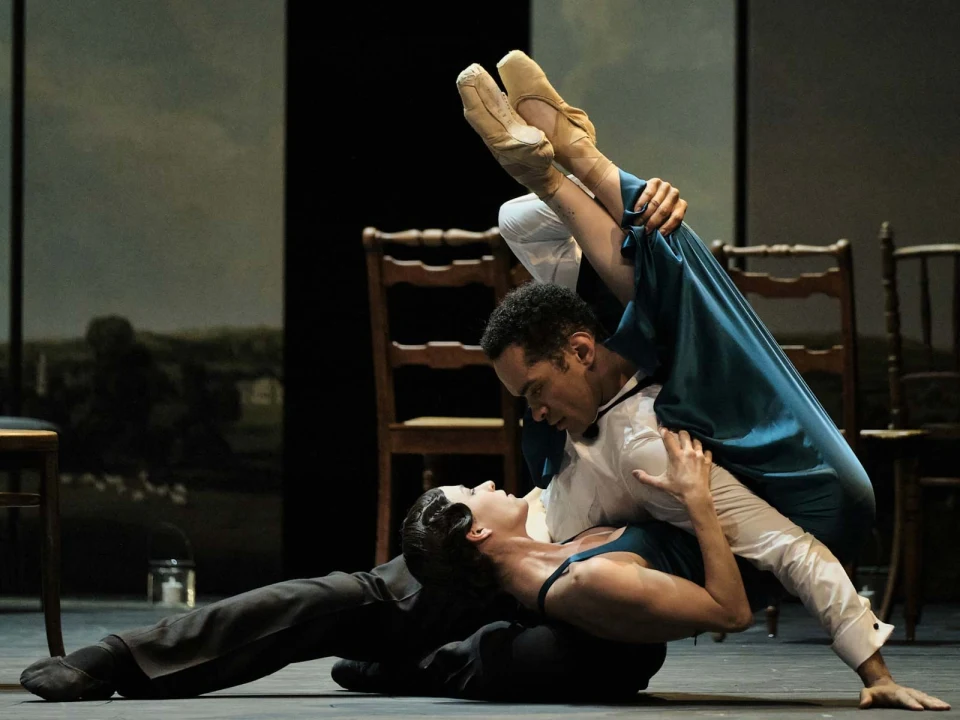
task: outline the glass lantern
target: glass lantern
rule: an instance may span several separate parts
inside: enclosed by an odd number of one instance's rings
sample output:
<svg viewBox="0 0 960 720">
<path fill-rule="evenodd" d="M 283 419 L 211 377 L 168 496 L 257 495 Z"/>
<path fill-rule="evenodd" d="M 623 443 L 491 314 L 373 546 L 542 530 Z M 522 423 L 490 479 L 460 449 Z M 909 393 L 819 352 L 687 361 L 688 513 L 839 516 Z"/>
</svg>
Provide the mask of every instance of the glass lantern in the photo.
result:
<svg viewBox="0 0 960 720">
<path fill-rule="evenodd" d="M 196 571 L 192 546 L 189 540 L 181 529 L 169 523 L 160 523 L 149 536 L 148 549 L 147 600 L 154 605 L 178 609 L 187 609 L 195 607 L 196 599 Z M 178 537 L 180 548 L 164 547 L 163 552 L 156 552 L 159 544 L 155 542 L 161 528 Z"/>
<path fill-rule="evenodd" d="M 196 574 L 194 561 L 186 559 L 171 558 L 164 560 L 152 560 L 148 561 L 147 594 L 148 601 L 155 605 L 174 608 L 194 608 L 196 599 Z"/>
</svg>

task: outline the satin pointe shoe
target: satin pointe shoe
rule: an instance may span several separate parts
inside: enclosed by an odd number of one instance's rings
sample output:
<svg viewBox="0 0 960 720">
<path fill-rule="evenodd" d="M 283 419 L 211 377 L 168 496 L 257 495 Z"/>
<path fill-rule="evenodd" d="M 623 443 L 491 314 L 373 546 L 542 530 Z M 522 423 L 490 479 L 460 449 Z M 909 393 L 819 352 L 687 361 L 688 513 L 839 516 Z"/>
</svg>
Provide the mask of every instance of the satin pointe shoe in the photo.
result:
<svg viewBox="0 0 960 720">
<path fill-rule="evenodd" d="M 553 196 L 561 186 L 564 176 L 553 164 L 554 150 L 542 131 L 527 124 L 513 109 L 493 78 L 479 64 L 472 64 L 457 76 L 457 87 L 462 101 L 465 117 L 503 168 L 515 179 L 545 201 Z"/>
<path fill-rule="evenodd" d="M 531 122 L 530 105 L 524 105 L 533 101 L 541 101 L 557 111 L 552 127 L 541 127 L 553 146 L 557 162 L 574 174 L 593 192 L 614 165 L 596 149 L 596 129 L 585 112 L 566 103 L 553 87 L 538 64 L 522 51 L 514 50 L 502 58 L 497 66 L 501 80 L 507 92 L 509 103 L 526 122 Z M 582 160 L 577 167 L 573 167 L 576 160 Z"/>
</svg>

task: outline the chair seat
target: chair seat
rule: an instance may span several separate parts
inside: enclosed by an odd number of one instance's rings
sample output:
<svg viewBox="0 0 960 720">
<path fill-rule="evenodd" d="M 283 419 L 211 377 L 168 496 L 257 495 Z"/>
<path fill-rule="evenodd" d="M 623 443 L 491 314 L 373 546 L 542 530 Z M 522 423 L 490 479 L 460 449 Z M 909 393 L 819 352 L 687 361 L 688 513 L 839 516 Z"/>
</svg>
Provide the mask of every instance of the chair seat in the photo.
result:
<svg viewBox="0 0 960 720">
<path fill-rule="evenodd" d="M 496 418 L 442 417 L 418 417 L 399 423 L 390 423 L 388 427 L 390 449 L 394 453 L 428 455 L 441 454 L 502 454 L 507 451 L 509 445 L 503 419 Z"/>
<path fill-rule="evenodd" d="M 862 429 L 859 437 L 869 439 L 877 439 L 887 441 L 900 441 L 915 440 L 929 435 L 928 430 L 916 429 L 894 429 L 883 428 L 879 429 Z M 841 429 L 841 433 L 845 435 L 845 431 Z"/>
<path fill-rule="evenodd" d="M 7 430 L 46 430 L 54 432 L 59 432 L 59 427 L 55 424 L 51 422 L 34 418 L 15 416 L 0 416 L 0 429 Z"/>
<path fill-rule="evenodd" d="M 502 429 L 505 421 L 501 418 L 442 417 L 425 416 L 410 419 L 399 423 L 390 424 L 391 429 L 399 429 L 403 427 L 430 428 L 441 429 L 445 428 L 458 429 Z"/>
<path fill-rule="evenodd" d="M 960 488 L 960 477 L 938 477 L 922 476 L 918 478 L 918 482 L 921 487 L 951 487 Z"/>
<path fill-rule="evenodd" d="M 927 431 L 931 439 L 952 440 L 960 439 L 960 423 L 926 423 L 921 425 L 922 429 Z"/>
<path fill-rule="evenodd" d="M 41 501 L 41 496 L 37 493 L 26 493 L 0 492 L 0 507 L 32 507 L 39 506 Z"/>
<path fill-rule="evenodd" d="M 56 450 L 58 445 L 58 433 L 48 430 L 6 429 L 0 428 L 0 452 L 44 452 Z"/>
</svg>

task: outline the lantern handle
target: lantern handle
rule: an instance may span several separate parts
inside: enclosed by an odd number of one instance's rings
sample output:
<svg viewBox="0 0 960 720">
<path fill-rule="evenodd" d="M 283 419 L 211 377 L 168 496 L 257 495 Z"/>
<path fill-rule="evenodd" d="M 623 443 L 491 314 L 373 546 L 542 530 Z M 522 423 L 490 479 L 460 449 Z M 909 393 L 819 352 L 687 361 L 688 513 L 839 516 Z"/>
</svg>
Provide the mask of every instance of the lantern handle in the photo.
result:
<svg viewBox="0 0 960 720">
<path fill-rule="evenodd" d="M 176 525 L 170 522 L 164 521 L 155 524 L 151 529 L 148 535 L 147 551 L 148 557 L 148 561 L 152 559 L 152 550 L 154 538 L 160 528 L 166 528 L 174 531 L 182 540 L 187 552 L 187 557 L 191 562 L 195 561 L 194 553 L 192 544 L 184 531 Z"/>
</svg>

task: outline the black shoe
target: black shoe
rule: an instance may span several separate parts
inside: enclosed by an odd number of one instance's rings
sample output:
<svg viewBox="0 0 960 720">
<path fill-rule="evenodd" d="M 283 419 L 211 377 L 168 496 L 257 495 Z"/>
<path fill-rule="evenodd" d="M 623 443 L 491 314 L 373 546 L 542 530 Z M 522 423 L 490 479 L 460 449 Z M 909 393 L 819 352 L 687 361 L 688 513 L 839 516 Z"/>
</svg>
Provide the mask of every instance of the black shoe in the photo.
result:
<svg viewBox="0 0 960 720">
<path fill-rule="evenodd" d="M 348 691 L 389 695 L 424 695 L 428 694 L 416 678 L 416 666 L 387 665 L 377 662 L 369 662 L 350 660 L 338 660 L 331 669 L 331 678 L 343 688 Z"/>
<path fill-rule="evenodd" d="M 64 657 L 49 657 L 34 663 L 23 671 L 20 678 L 21 685 L 30 692 L 48 701 L 63 702 L 83 700 L 103 700 L 111 697 L 115 690 L 113 682 L 114 658 L 111 650 L 104 642 L 96 645 L 87 646 Z"/>
<path fill-rule="evenodd" d="M 331 669 L 331 678 L 345 690 L 356 692 L 383 693 L 383 680 L 379 663 L 350 660 L 338 660 Z"/>
</svg>

